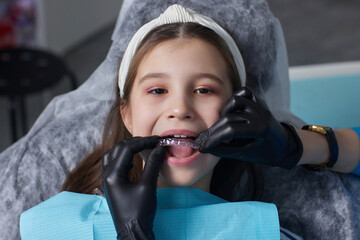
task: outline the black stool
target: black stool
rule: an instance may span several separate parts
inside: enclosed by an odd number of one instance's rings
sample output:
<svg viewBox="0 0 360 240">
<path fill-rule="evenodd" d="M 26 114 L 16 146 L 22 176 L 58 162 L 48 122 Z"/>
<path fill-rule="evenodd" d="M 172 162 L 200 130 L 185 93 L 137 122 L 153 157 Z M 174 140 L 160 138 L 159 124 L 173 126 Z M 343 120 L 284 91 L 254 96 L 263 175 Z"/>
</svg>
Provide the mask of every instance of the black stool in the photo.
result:
<svg viewBox="0 0 360 240">
<path fill-rule="evenodd" d="M 23 135 L 25 135 L 27 131 L 27 116 L 25 106 L 24 97 L 28 94 L 34 93 L 48 89 L 66 77 L 70 80 L 72 89 L 76 89 L 77 87 L 75 76 L 67 67 L 64 61 L 59 57 L 46 51 L 37 49 L 19 48 L 13 48 L 0 50 L 0 95 L 7 96 L 9 103 L 9 108 L 8 108 L 10 119 L 13 142 L 17 141 L 16 112 L 16 106 L 19 105 L 22 131 Z"/>
</svg>

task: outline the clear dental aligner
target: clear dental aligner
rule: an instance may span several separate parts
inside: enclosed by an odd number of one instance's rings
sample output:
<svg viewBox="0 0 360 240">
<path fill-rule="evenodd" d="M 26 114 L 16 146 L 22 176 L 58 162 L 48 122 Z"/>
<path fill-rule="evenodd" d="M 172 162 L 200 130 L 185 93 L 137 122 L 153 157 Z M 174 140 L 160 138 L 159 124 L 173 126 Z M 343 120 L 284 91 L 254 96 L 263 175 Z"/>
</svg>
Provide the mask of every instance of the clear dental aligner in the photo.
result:
<svg viewBox="0 0 360 240">
<path fill-rule="evenodd" d="M 158 145 L 161 146 L 184 146 L 191 147 L 195 149 L 198 149 L 200 146 L 200 144 L 195 142 L 194 140 L 190 139 L 172 138 L 166 138 L 164 139 L 160 139 Z"/>
</svg>

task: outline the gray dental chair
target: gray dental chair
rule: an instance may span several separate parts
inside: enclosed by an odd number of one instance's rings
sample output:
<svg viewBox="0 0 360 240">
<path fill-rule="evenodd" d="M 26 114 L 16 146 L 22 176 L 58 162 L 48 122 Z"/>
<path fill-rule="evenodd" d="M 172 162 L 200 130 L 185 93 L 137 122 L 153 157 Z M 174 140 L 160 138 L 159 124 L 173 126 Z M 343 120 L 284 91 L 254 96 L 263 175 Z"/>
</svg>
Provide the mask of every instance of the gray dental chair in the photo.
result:
<svg viewBox="0 0 360 240">
<path fill-rule="evenodd" d="M 156 17 L 170 5 L 176 3 L 180 4 L 212 18 L 225 28 L 233 37 L 243 55 L 248 75 L 248 85 L 260 96 L 266 100 L 271 110 L 279 120 L 290 122 L 299 127 L 305 123 L 289 111 L 289 89 L 288 66 L 285 44 L 280 24 L 270 11 L 267 3 L 262 0 L 231 0 L 227 1 L 217 0 L 124 0 L 112 38 L 113 43 L 106 58 L 85 83 L 76 90 L 53 99 L 37 120 L 26 136 L 21 139 L 0 154 L 0 239 L 19 239 L 19 217 L 22 212 L 57 194 L 67 174 L 99 144 L 106 115 L 112 103 L 114 82 L 123 53 L 131 37 L 140 26 Z M 264 167 L 265 191 L 263 201 L 275 203 L 278 209 L 281 225 L 306 239 L 357 239 L 360 235 L 360 180 L 355 176 L 330 172 L 312 172 L 299 168 L 289 171 L 277 168 Z"/>
</svg>

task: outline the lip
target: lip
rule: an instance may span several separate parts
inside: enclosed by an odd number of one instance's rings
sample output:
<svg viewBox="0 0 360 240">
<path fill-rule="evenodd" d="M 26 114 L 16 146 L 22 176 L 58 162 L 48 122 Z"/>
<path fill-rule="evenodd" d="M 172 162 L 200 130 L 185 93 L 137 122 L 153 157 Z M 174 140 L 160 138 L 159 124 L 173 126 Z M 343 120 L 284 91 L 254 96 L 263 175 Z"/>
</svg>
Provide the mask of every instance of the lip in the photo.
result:
<svg viewBox="0 0 360 240">
<path fill-rule="evenodd" d="M 186 158 L 180 158 L 169 156 L 167 155 L 165 159 L 169 163 L 176 166 L 185 166 L 189 165 L 195 161 L 199 157 L 201 153 L 199 152 L 198 152 Z"/>
<path fill-rule="evenodd" d="M 168 130 L 164 132 L 160 135 L 160 137 L 164 137 L 170 135 L 185 135 L 187 136 L 194 137 L 196 138 L 199 134 L 190 130 L 184 129 L 170 129 L 172 130 Z"/>
</svg>

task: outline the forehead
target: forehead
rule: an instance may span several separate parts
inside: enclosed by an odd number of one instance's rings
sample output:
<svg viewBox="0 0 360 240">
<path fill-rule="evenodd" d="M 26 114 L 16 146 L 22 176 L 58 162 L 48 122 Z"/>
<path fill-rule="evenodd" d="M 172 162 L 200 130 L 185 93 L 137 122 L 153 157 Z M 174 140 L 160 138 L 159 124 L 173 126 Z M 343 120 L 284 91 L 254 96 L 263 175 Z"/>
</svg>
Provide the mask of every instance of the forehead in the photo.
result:
<svg viewBox="0 0 360 240">
<path fill-rule="evenodd" d="M 183 65 L 190 64 L 195 64 L 199 68 L 206 68 L 211 67 L 220 70 L 225 70 L 227 67 L 226 62 L 220 50 L 212 44 L 208 42 L 198 38 L 178 38 L 164 41 L 158 44 L 148 51 L 144 56 L 139 66 L 140 71 L 147 67 L 156 68 L 162 68 L 168 65 L 175 64 L 179 64 Z"/>
</svg>

